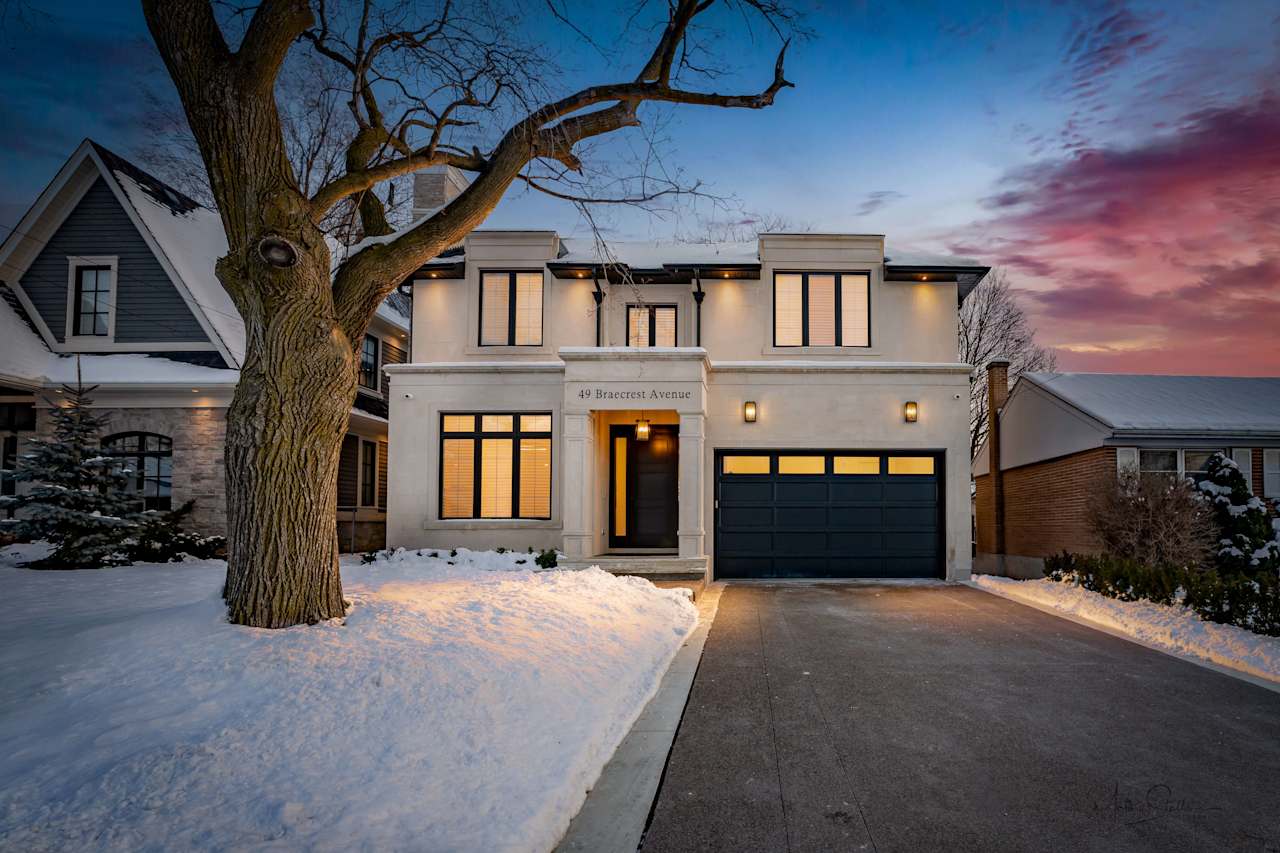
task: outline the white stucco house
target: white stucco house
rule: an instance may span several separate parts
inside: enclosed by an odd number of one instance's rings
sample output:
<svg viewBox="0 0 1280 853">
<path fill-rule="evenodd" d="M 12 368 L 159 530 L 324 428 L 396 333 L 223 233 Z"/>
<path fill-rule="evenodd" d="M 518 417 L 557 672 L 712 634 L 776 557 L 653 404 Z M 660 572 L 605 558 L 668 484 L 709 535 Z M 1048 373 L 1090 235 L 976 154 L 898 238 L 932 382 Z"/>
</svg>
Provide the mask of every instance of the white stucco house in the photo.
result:
<svg viewBox="0 0 1280 853">
<path fill-rule="evenodd" d="M 593 243 L 544 230 L 481 230 L 419 271 L 412 281 L 413 331 L 409 363 L 390 366 L 389 547 L 557 548 L 574 564 L 599 563 L 618 571 L 684 579 L 783 577 L 968 577 L 971 565 L 968 436 L 968 365 L 957 363 L 958 306 L 988 269 L 970 260 L 902 255 L 886 249 L 881 234 L 768 234 L 743 244 L 610 244 L 603 258 Z"/>
</svg>

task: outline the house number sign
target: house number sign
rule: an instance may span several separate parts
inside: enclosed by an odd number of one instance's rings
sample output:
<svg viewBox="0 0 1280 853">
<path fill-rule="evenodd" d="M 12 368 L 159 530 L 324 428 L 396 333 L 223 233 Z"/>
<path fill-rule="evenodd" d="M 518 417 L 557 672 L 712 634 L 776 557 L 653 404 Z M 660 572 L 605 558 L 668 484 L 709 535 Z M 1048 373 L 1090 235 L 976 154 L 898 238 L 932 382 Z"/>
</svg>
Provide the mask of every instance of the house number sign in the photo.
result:
<svg viewBox="0 0 1280 853">
<path fill-rule="evenodd" d="M 689 390 L 665 389 L 656 387 L 633 389 L 618 390 L 593 386 L 579 388 L 577 395 L 580 400 L 617 401 L 670 401 L 691 400 L 693 392 Z"/>
</svg>

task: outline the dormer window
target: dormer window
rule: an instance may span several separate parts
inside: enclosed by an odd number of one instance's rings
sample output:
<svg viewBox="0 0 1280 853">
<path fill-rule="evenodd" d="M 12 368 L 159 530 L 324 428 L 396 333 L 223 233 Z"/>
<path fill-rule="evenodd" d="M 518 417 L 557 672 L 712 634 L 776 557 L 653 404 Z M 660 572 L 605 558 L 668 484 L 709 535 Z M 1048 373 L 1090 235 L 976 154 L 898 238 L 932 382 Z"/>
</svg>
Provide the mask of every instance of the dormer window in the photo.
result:
<svg viewBox="0 0 1280 853">
<path fill-rule="evenodd" d="M 479 345 L 484 346 L 541 346 L 543 333 L 543 275 L 541 271 L 485 271 L 481 275 Z"/>
<path fill-rule="evenodd" d="M 115 268 L 115 258 L 86 258 L 73 261 L 71 269 L 71 290 L 68 308 L 68 337 L 110 337 L 112 332 Z"/>
<path fill-rule="evenodd" d="M 866 347 L 870 345 L 869 294 L 869 275 L 865 273 L 807 272 L 780 273 L 775 274 L 774 309 L 774 345 L 778 347 Z"/>
<path fill-rule="evenodd" d="M 380 341 L 376 336 L 366 334 L 362 345 L 358 379 L 360 386 L 369 389 L 378 390 L 378 379 L 379 355 Z"/>
<path fill-rule="evenodd" d="M 673 305 L 627 305 L 627 347 L 677 347 L 676 326 L 677 308 Z"/>
</svg>

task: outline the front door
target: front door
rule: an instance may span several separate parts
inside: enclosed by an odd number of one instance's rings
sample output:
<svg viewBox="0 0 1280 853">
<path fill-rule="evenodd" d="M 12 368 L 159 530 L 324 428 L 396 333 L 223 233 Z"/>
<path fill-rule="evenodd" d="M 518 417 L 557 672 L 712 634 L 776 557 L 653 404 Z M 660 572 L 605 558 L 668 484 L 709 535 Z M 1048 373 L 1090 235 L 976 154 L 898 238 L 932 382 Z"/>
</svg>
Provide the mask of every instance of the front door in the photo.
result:
<svg viewBox="0 0 1280 853">
<path fill-rule="evenodd" d="M 678 427 L 674 425 L 652 425 L 648 441 L 636 440 L 634 426 L 614 425 L 610 431 L 610 548 L 674 549 L 678 548 Z"/>
</svg>

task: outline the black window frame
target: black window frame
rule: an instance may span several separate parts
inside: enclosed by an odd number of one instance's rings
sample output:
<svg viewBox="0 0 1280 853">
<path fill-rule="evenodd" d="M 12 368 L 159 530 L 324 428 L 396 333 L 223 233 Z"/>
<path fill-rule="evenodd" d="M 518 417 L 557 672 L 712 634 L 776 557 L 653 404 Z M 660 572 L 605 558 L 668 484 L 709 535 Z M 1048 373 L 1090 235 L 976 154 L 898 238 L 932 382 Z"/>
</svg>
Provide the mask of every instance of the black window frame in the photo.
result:
<svg viewBox="0 0 1280 853">
<path fill-rule="evenodd" d="M 500 269 L 480 269 L 479 274 L 479 310 L 477 328 L 477 345 L 481 347 L 543 347 L 546 335 L 545 326 L 545 302 L 546 276 L 544 270 L 531 268 L 519 269 Z M 542 286 L 539 299 L 540 333 L 538 342 L 531 344 L 516 344 L 517 300 L 517 283 L 518 275 L 523 273 L 536 273 L 542 276 Z M 484 342 L 484 288 L 485 276 L 504 274 L 508 276 L 508 319 L 506 343 L 497 344 Z"/>
<path fill-rule="evenodd" d="M 628 347 L 632 346 L 630 339 L 630 318 L 632 310 L 647 310 L 649 317 L 649 339 L 648 344 L 637 348 L 651 348 L 656 346 L 656 309 L 670 308 L 673 312 L 673 330 L 674 340 L 670 346 L 674 347 L 678 346 L 679 334 L 679 309 L 677 303 L 627 303 L 625 317 L 625 337 Z"/>
<path fill-rule="evenodd" d="M 378 374 L 382 347 L 382 342 L 377 336 L 366 333 L 362 342 L 360 353 L 360 360 L 358 370 L 358 383 L 361 388 L 379 392 Z M 370 342 L 373 346 L 373 354 L 372 368 L 368 367 L 367 356 Z"/>
<path fill-rule="evenodd" d="M 775 270 L 772 291 L 773 304 L 772 331 L 773 347 L 784 349 L 807 348 L 813 346 L 823 349 L 869 349 L 873 346 L 872 331 L 872 275 L 870 270 L 842 269 L 838 270 Z M 835 345 L 813 345 L 809 344 L 810 334 L 809 275 L 830 276 L 835 277 L 834 297 Z M 777 279 L 779 275 L 801 275 L 801 308 L 802 342 L 798 344 L 779 344 L 777 333 Z M 867 311 L 867 344 L 843 344 L 843 294 L 842 279 L 844 275 L 865 276 Z"/>
<path fill-rule="evenodd" d="M 503 410 L 499 411 L 442 411 L 439 416 L 438 463 L 438 518 L 443 521 L 549 521 L 554 513 L 553 500 L 548 502 L 548 515 L 534 516 L 520 516 L 520 441 L 525 438 L 548 438 L 551 457 L 552 473 L 549 484 L 554 496 L 554 413 L 550 411 Z M 486 438 L 510 438 L 512 442 L 512 465 L 511 516 L 481 516 L 482 460 L 482 440 Z M 444 511 L 444 443 L 446 439 L 471 439 L 473 444 L 472 499 L 472 514 L 468 516 L 445 516 Z M 513 416 L 512 431 L 487 431 L 482 428 L 484 416 Z M 451 416 L 470 417 L 474 418 L 472 431 L 445 431 L 445 418 Z M 551 420 L 551 428 L 545 431 L 521 429 L 523 416 L 548 416 Z"/>
<path fill-rule="evenodd" d="M 359 452 L 359 477 L 357 503 L 360 508 L 376 508 L 377 500 L 377 472 L 379 451 L 377 442 L 361 437 Z"/>
<path fill-rule="evenodd" d="M 12 474 L 2 472 L 16 469 L 17 460 L 18 436 L 12 434 L 0 436 L 0 495 L 13 497 L 16 493 L 16 481 L 12 478 Z M 15 515 L 12 506 L 7 515 L 10 519 Z"/>
<path fill-rule="evenodd" d="M 96 264 L 75 265 L 74 271 L 72 335 L 76 337 L 111 337 L 110 316 L 110 297 L 114 284 L 114 270 L 110 265 Z M 94 292 L 94 310 L 86 314 L 81 307 L 83 292 L 83 273 L 90 271 L 97 273 L 105 272 L 112 273 L 105 292 L 95 286 Z M 104 330 L 101 334 L 94 331 L 82 332 L 82 320 L 85 316 L 96 319 L 99 315 L 104 318 Z M 91 326 L 97 324 L 91 322 Z"/>
<path fill-rule="evenodd" d="M 133 483 L 129 493 L 140 497 L 144 510 L 167 511 L 172 510 L 173 462 L 173 446 L 171 437 L 153 432 L 134 430 L 114 434 L 104 437 L 101 441 L 102 454 L 115 459 L 130 460 L 134 473 L 132 477 Z M 166 478 L 161 468 L 162 462 L 157 461 L 157 473 L 155 477 L 148 476 L 145 463 L 146 458 L 167 459 L 167 476 L 169 495 L 159 495 L 159 486 Z M 117 448 L 112 445 L 121 444 L 128 438 L 138 439 L 138 445 L 131 449 Z M 156 484 L 156 494 L 148 495 L 146 485 L 152 482 Z M 155 450 L 148 449 L 148 439 L 157 439 Z"/>
<path fill-rule="evenodd" d="M 31 431 L 35 429 L 36 416 L 34 403 L 16 402 L 0 403 L 0 431 Z"/>
</svg>

